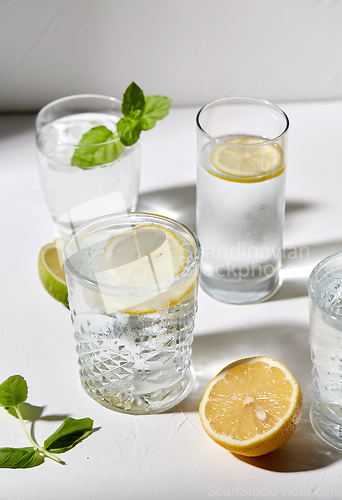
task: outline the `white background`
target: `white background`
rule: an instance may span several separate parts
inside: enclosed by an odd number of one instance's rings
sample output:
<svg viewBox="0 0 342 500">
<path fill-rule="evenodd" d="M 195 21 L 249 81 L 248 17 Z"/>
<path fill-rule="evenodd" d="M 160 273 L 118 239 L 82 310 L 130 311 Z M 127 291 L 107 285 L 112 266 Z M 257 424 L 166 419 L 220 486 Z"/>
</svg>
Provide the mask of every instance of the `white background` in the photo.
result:
<svg viewBox="0 0 342 500">
<path fill-rule="evenodd" d="M 205 500 L 213 497 L 342 499 L 342 454 L 320 440 L 310 426 L 309 413 L 312 397 L 306 281 L 313 266 L 328 254 L 342 249 L 341 225 L 342 49 L 342 0 L 249 0 L 99 1 L 0 0 L 0 110 L 19 114 L 0 116 L 0 208 L 1 226 L 0 249 L 0 381 L 16 373 L 22 374 L 29 384 L 28 428 L 32 427 L 40 443 L 58 427 L 65 416 L 93 418 L 96 432 L 64 457 L 68 465 L 63 467 L 50 461 L 29 470 L 0 469 L 0 500 L 151 500 Z M 196 137 L 195 117 L 200 106 L 216 98 L 241 94 L 277 101 L 290 118 L 286 211 L 284 231 L 284 285 L 269 302 L 241 307 L 217 302 L 200 290 L 192 359 L 197 378 L 195 390 L 175 408 L 164 414 L 138 417 L 111 412 L 92 401 L 79 386 L 77 358 L 69 310 L 52 299 L 39 283 L 37 261 L 40 248 L 54 238 L 53 224 L 45 204 L 36 166 L 34 127 L 34 114 L 21 115 L 22 111 L 35 111 L 56 97 L 84 92 L 101 93 L 119 97 L 133 78 L 147 94 L 161 93 L 174 99 L 174 106 L 168 117 L 142 136 L 143 157 L 139 209 L 171 216 L 195 229 Z M 289 368 L 300 383 L 304 398 L 303 418 L 292 438 L 280 449 L 264 457 L 252 459 L 238 458 L 211 441 L 200 426 L 198 404 L 209 380 L 229 362 L 252 355 L 267 355 L 277 358 Z M 0 446 L 25 446 L 29 445 L 16 420 L 0 407 Z"/>
<path fill-rule="evenodd" d="M 128 84 L 133 80 L 149 95 L 160 94 L 172 97 L 175 106 L 194 105 L 200 106 L 218 98 L 239 95 L 262 98 L 273 101 L 286 101 L 339 99 L 342 95 L 342 2 L 338 0 L 0 0 L 0 111 L 36 110 L 55 98 L 80 93 L 99 93 L 120 98 Z"/>
</svg>

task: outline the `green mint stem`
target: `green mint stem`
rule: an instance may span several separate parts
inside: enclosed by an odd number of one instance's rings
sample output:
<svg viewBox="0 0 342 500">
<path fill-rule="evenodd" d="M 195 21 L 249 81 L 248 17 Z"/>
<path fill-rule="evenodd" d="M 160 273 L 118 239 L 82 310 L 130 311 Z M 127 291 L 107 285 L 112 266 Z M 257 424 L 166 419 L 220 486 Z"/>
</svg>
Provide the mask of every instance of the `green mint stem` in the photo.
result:
<svg viewBox="0 0 342 500">
<path fill-rule="evenodd" d="M 28 439 L 33 446 L 35 448 L 38 450 L 43 454 L 49 458 L 63 465 L 66 463 L 57 456 L 51 453 L 44 448 L 38 445 L 32 438 L 29 433 L 27 429 L 20 411 L 19 406 L 15 406 L 14 408 L 21 424 L 24 431 Z"/>
</svg>

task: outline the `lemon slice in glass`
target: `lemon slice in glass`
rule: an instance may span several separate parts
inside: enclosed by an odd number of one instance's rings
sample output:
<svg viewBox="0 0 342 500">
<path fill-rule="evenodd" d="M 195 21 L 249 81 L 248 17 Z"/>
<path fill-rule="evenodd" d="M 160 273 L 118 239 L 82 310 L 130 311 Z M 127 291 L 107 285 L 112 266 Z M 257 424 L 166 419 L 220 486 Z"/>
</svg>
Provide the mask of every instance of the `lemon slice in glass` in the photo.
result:
<svg viewBox="0 0 342 500">
<path fill-rule="evenodd" d="M 272 143 L 268 143 L 266 139 L 251 137 L 236 137 L 225 141 L 226 144 L 220 144 L 211 152 L 211 162 L 214 167 L 221 172 L 230 176 L 234 176 L 236 179 L 226 178 L 228 180 L 232 180 L 236 182 L 259 182 L 281 174 L 285 168 L 282 165 L 283 157 L 281 148 L 276 144 Z"/>
<path fill-rule="evenodd" d="M 202 425 L 209 436 L 216 442 L 230 451 L 239 454 L 247 456 L 257 456 L 271 452 L 285 443 L 291 436 L 299 423 L 302 412 L 302 394 L 298 383 L 288 369 L 281 363 L 271 358 L 260 356 L 237 361 L 224 368 L 208 385 L 201 402 L 199 412 Z"/>
<path fill-rule="evenodd" d="M 181 273 L 185 266 L 187 259 L 187 255 L 185 247 L 181 240 L 171 231 L 160 226 L 142 226 L 120 234 L 112 239 L 108 244 L 104 252 L 103 259 L 103 265 L 106 270 L 115 284 L 126 287 L 147 286 L 171 280 Z"/>
<path fill-rule="evenodd" d="M 137 227 L 119 234 L 110 240 L 105 249 L 102 260 L 103 271 L 97 274 L 98 282 L 115 288 L 114 295 L 110 293 L 104 288 L 101 294 L 104 306 L 107 312 L 125 311 L 130 314 L 145 314 L 167 309 L 183 300 L 193 289 L 198 276 L 193 273 L 188 277 L 175 283 L 175 279 L 184 271 L 187 261 L 187 251 L 184 244 L 177 235 L 168 229 L 157 225 L 146 225 Z"/>
</svg>

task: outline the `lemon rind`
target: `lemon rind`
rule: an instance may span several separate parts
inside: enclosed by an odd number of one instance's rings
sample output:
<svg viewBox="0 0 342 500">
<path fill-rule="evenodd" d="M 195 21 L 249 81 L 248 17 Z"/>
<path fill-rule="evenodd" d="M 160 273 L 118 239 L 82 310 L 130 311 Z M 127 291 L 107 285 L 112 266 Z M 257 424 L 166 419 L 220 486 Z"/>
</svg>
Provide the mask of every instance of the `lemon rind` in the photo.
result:
<svg viewBox="0 0 342 500">
<path fill-rule="evenodd" d="M 204 169 L 211 175 L 215 177 L 229 182 L 244 183 L 257 183 L 272 179 L 281 175 L 286 169 L 286 165 L 284 164 L 277 170 L 273 172 L 257 177 L 237 177 L 229 176 L 229 173 L 225 176 L 215 173 L 211 171 L 202 165 Z"/>
</svg>

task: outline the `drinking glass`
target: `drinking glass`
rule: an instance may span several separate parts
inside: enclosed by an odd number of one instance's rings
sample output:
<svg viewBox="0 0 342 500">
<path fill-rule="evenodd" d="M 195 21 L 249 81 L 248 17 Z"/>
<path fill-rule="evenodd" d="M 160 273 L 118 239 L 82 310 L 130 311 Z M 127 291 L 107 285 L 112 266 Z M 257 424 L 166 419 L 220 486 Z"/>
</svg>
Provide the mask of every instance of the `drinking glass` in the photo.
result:
<svg viewBox="0 0 342 500">
<path fill-rule="evenodd" d="M 121 102 L 113 97 L 89 94 L 65 97 L 54 101 L 42 108 L 36 117 L 36 135 L 39 173 L 46 202 L 60 236 L 66 236 L 78 225 L 104 214 L 133 211 L 137 203 L 141 157 L 139 142 L 130 147 L 124 147 L 117 136 L 111 140 L 102 144 L 93 144 L 79 145 L 81 137 L 93 127 L 104 126 L 109 130 L 115 132 L 117 123 L 121 117 Z M 74 156 L 91 154 L 101 146 L 116 152 L 120 155 L 114 160 L 108 155 L 108 163 L 105 154 L 99 158 L 100 164 L 93 166 L 72 166 Z"/>
<path fill-rule="evenodd" d="M 220 301 L 237 304 L 250 303 L 264 300 L 274 294 L 281 284 L 279 273 L 282 257 L 282 239 L 285 199 L 286 148 L 289 123 L 287 116 L 280 108 L 266 101 L 252 98 L 225 98 L 204 106 L 197 115 L 198 162 L 197 177 L 197 234 L 203 250 L 200 284 L 207 293 Z"/>
<path fill-rule="evenodd" d="M 83 387 L 94 400 L 111 409 L 132 414 L 142 414 L 160 412 L 177 404 L 190 390 L 192 378 L 190 367 L 190 359 L 197 300 L 197 286 L 201 251 L 199 243 L 194 233 L 184 225 L 162 216 L 140 213 L 132 213 L 124 215 L 112 215 L 101 217 L 81 226 L 67 238 L 63 252 L 71 315 L 74 328 L 80 367 L 80 376 Z"/>
<path fill-rule="evenodd" d="M 310 417 L 312 425 L 315 431 L 323 440 L 336 448 L 342 450 L 342 251 L 322 260 L 311 272 L 308 282 L 310 317 L 310 344 L 313 367 L 313 380 L 314 394 Z"/>
</svg>

